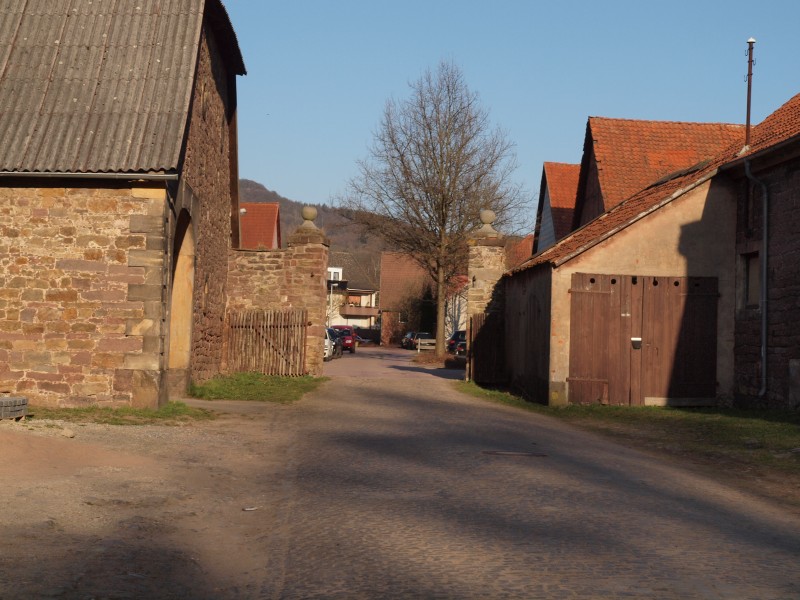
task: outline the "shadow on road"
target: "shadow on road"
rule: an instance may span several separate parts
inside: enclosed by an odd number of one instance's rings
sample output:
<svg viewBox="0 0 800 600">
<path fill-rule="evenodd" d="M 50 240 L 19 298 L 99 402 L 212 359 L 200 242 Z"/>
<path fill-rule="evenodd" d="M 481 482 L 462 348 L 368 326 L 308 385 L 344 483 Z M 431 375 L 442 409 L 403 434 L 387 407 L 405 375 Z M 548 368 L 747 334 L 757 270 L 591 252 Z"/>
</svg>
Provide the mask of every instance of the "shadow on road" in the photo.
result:
<svg viewBox="0 0 800 600">
<path fill-rule="evenodd" d="M 428 374 L 437 377 L 450 380 L 460 380 L 464 379 L 464 371 L 459 369 L 435 368 L 411 367 L 399 365 L 392 365 L 390 368 L 394 370 L 405 372 L 410 372 Z"/>
</svg>

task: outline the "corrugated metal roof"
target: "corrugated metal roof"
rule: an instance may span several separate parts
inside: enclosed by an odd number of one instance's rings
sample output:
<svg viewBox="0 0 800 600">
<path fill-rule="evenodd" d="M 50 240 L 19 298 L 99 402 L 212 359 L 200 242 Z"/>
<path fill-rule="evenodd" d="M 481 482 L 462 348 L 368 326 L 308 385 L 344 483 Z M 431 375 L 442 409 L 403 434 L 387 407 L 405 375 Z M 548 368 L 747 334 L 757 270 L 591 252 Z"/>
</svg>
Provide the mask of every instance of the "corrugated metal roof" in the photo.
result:
<svg viewBox="0 0 800 600">
<path fill-rule="evenodd" d="M 186 126 L 206 0 L 45 0 L 0 0 L 0 172 L 169 172 L 177 169 Z M 208 0 L 217 34 L 228 38 L 221 44 L 233 71 L 241 75 L 245 70 L 227 14 L 218 0 Z"/>
</svg>

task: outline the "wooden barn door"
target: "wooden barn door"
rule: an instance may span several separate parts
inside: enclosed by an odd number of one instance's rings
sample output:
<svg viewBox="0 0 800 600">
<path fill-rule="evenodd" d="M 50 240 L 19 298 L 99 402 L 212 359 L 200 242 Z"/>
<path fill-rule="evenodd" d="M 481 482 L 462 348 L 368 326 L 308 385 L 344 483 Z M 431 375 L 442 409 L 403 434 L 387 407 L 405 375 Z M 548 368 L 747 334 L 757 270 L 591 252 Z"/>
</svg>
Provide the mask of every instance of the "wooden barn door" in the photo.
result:
<svg viewBox="0 0 800 600">
<path fill-rule="evenodd" d="M 642 277 L 642 309 L 641 388 L 638 395 L 632 397 L 636 404 L 666 404 L 667 399 L 712 398 L 716 396 L 716 341 L 718 290 L 716 278 Z"/>
<path fill-rule="evenodd" d="M 625 405 L 665 402 L 667 398 L 713 398 L 716 393 L 716 326 L 717 282 L 716 278 L 684 278 L 619 276 L 577 273 L 572 275 L 571 300 L 569 393 L 570 402 L 577 404 L 595 403 Z"/>
</svg>

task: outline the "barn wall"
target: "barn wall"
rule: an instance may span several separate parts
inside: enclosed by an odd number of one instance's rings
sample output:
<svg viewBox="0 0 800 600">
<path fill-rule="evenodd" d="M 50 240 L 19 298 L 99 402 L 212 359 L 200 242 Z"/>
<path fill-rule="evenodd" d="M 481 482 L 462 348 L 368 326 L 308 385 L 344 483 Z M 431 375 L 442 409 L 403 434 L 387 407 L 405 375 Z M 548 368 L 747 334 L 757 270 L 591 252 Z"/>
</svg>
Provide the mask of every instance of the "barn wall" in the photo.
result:
<svg viewBox="0 0 800 600">
<path fill-rule="evenodd" d="M 713 183 L 707 182 L 678 198 L 554 270 L 552 286 L 552 330 L 550 364 L 551 394 L 563 388 L 569 373 L 570 299 L 569 292 L 572 274 L 577 272 L 630 275 L 718 277 L 720 295 L 718 307 L 717 362 L 718 398 L 729 402 L 733 393 L 733 357 L 735 294 L 734 240 L 735 236 L 735 189 L 729 181 L 717 177 Z"/>
<path fill-rule="evenodd" d="M 544 265 L 537 268 L 522 272 L 512 277 L 505 278 L 506 309 L 505 314 L 506 364 L 510 385 L 527 398 L 547 405 L 549 390 L 550 322 L 550 277 L 551 271 L 549 265 Z"/>
<path fill-rule="evenodd" d="M 762 236 L 761 189 L 755 188 L 752 198 L 748 202 L 746 181 L 741 181 L 738 190 L 739 217 L 737 235 L 737 254 L 740 261 L 738 297 L 740 301 L 736 316 L 736 396 L 742 406 L 767 406 L 775 408 L 800 408 L 800 277 L 800 242 L 797 235 L 800 230 L 800 158 L 795 157 L 755 171 L 755 175 L 767 185 L 769 194 L 768 305 L 767 382 L 765 398 L 758 398 L 761 381 L 761 307 L 745 304 L 745 273 L 741 263 L 746 253 L 761 252 Z"/>
<path fill-rule="evenodd" d="M 130 188 L 114 183 L 92 182 L 92 187 L 57 187 L 58 179 L 27 183 L 16 182 L 0 189 L 0 381 L 0 393 L 24 394 L 32 404 L 51 406 L 112 405 L 155 406 L 164 399 L 161 378 L 161 325 L 164 314 L 162 297 L 165 260 L 164 214 L 166 193 L 163 188 Z"/>
<path fill-rule="evenodd" d="M 191 359 L 189 379 L 196 382 L 204 381 L 220 372 L 222 357 L 228 259 L 228 252 L 231 247 L 231 208 L 234 201 L 231 192 L 231 172 L 237 168 L 232 161 L 232 130 L 235 120 L 235 78 L 227 72 L 217 44 L 212 33 L 205 26 L 201 39 L 181 181 L 181 192 L 177 195 L 174 217 L 183 209 L 190 211 L 196 244 Z"/>
</svg>

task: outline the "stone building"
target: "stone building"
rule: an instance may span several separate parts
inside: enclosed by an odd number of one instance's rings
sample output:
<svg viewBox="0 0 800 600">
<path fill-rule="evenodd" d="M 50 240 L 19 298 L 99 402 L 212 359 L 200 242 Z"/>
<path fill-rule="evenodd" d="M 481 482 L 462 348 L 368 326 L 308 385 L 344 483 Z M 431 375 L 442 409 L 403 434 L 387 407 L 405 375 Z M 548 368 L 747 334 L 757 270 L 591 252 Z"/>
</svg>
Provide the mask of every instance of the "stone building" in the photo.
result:
<svg viewBox="0 0 800 600">
<path fill-rule="evenodd" d="M 582 226 L 502 276 L 492 293 L 503 318 L 502 332 L 492 336 L 500 347 L 493 352 L 503 359 L 488 370 L 493 382 L 506 382 L 531 399 L 548 404 L 591 403 L 630 405 L 736 404 L 747 407 L 798 408 L 800 404 L 800 318 L 797 281 L 800 274 L 797 209 L 800 204 L 800 94 L 752 129 L 750 145 L 746 145 L 744 128 L 724 125 L 724 135 L 736 134 L 726 145 L 706 156 L 720 138 L 699 153 L 673 136 L 673 143 L 660 147 L 656 153 L 674 166 L 688 156 L 699 159 L 655 180 L 618 202 L 618 191 L 610 195 L 610 208 L 605 203 L 605 190 L 617 189 L 608 163 L 604 183 L 598 173 L 604 162 L 583 161 L 589 170 L 578 192 L 574 225 Z M 616 165 L 619 178 L 635 170 L 637 164 L 653 163 L 642 149 L 629 155 L 631 169 Z M 593 219 L 588 216 L 605 205 L 605 210 Z M 478 267 L 484 258 L 470 256 Z M 597 157 L 597 145 L 587 145 Z"/>
<path fill-rule="evenodd" d="M 220 372 L 229 248 L 238 246 L 238 203 L 236 77 L 246 71 L 229 18 L 220 0 L 162 0 L 158 3 L 33 0 L 25 3 L 3 3 L 0 14 L 0 107 L 0 333 L 0 393 L 23 394 L 34 404 L 72 406 L 88 404 L 154 406 L 165 401 L 169 385 L 180 391 L 189 380 L 202 381 Z"/>
</svg>

